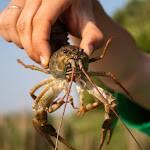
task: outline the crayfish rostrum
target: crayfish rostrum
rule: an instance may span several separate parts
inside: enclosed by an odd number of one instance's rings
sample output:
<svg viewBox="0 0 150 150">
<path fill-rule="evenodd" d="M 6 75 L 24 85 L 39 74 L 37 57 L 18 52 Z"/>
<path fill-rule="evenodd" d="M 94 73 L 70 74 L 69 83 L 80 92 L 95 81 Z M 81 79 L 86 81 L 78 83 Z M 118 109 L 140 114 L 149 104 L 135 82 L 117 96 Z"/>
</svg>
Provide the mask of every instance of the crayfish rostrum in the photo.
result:
<svg viewBox="0 0 150 150">
<path fill-rule="evenodd" d="M 106 51 L 109 45 L 113 38 L 110 38 L 107 42 L 102 54 L 100 57 L 90 59 L 84 51 L 76 46 L 67 45 L 67 43 L 62 44 L 65 45 L 61 47 L 55 52 L 54 52 L 50 59 L 49 64 L 49 71 L 44 69 L 39 68 L 35 66 L 30 65 L 26 65 L 18 59 L 19 64 L 20 63 L 26 68 L 31 68 L 29 69 L 41 71 L 48 74 L 52 74 L 53 76 L 43 81 L 35 86 L 30 92 L 31 95 L 34 100 L 33 108 L 34 114 L 33 124 L 36 130 L 47 139 L 53 148 L 57 149 L 57 148 L 49 136 L 52 136 L 56 138 L 70 148 L 70 149 L 75 150 L 72 146 L 59 135 L 51 124 L 47 121 L 47 113 L 51 113 L 55 111 L 59 108 L 65 103 L 64 100 L 65 97 L 72 106 L 74 108 L 79 110 L 78 117 L 82 112 L 84 116 L 84 114 L 88 111 L 97 107 L 102 103 L 104 104 L 105 108 L 105 117 L 104 121 L 102 125 L 102 136 L 99 149 L 101 149 L 104 142 L 107 131 L 109 131 L 107 144 L 109 143 L 114 128 L 117 122 L 118 118 L 117 111 L 117 107 L 118 103 L 116 99 L 112 94 L 105 90 L 97 86 L 91 81 L 90 76 L 103 76 L 112 78 L 116 84 L 117 84 L 132 98 L 128 92 L 112 74 L 108 72 L 88 72 L 88 67 L 89 63 L 91 63 L 103 58 Z M 69 94 L 71 86 L 73 80 L 76 84 L 77 91 L 79 94 L 79 100 L 82 106 L 78 107 L 74 107 L 73 101 L 73 97 Z M 84 91 L 86 91 L 90 94 L 95 98 L 95 102 L 90 104 L 84 105 Z M 42 90 L 37 97 L 33 93 L 44 84 L 46 86 Z M 63 89 L 65 94 L 65 96 L 61 100 L 57 99 L 58 95 L 60 94 Z M 54 27 L 56 28 L 60 27 L 55 25 Z M 55 49 L 58 45 L 54 45 Z M 70 86 L 68 85 L 70 81 Z M 66 43 L 66 37 L 65 40 Z"/>
</svg>

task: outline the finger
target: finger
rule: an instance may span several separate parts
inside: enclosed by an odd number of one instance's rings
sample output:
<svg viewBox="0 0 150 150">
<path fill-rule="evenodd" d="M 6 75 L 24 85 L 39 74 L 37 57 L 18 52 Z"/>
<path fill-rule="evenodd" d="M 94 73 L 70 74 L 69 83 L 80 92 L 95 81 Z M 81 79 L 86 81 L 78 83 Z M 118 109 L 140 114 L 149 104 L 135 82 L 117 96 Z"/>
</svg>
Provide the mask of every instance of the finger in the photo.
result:
<svg viewBox="0 0 150 150">
<path fill-rule="evenodd" d="M 5 40 L 8 42 L 11 42 L 11 40 L 8 35 L 5 31 L 5 30 L 3 26 L 3 22 L 5 17 L 4 17 L 7 10 L 7 7 L 4 11 L 3 9 L 3 12 L 0 13 L 0 34 L 3 38 Z"/>
<path fill-rule="evenodd" d="M 3 22 L 3 27 L 5 31 L 9 37 L 11 41 L 17 45 L 18 47 L 23 48 L 21 43 L 19 35 L 16 29 L 16 27 L 17 21 L 21 13 L 21 9 L 10 7 L 9 7 L 5 15 L 5 18 Z"/>
<path fill-rule="evenodd" d="M 35 15 L 40 6 L 42 1 L 40 0 L 26 0 L 24 7 L 17 23 L 17 30 L 19 34 L 21 42 L 23 46 L 26 51 L 27 55 L 32 59 L 38 63 L 40 63 L 38 55 L 35 53 L 32 45 L 32 22 L 33 18 Z"/>
<path fill-rule="evenodd" d="M 42 4 L 35 16 L 33 22 L 33 29 L 32 42 L 34 50 L 38 54 L 40 59 L 41 59 L 41 64 L 42 62 L 43 66 L 47 66 L 49 61 L 50 53 L 50 47 L 48 42 L 50 38 L 50 35 L 51 27 L 58 17 L 69 5 L 68 1 L 66 0 L 57 0 L 53 1 L 45 0 Z"/>
<path fill-rule="evenodd" d="M 101 47 L 104 41 L 103 39 L 103 35 L 101 31 L 100 31 L 96 25 L 95 17 L 93 13 L 94 11 L 93 4 L 91 0 L 82 0 L 84 1 L 80 1 L 80 8 L 77 12 L 76 11 L 79 22 L 78 32 L 82 39 L 80 45 L 81 49 L 82 47 L 88 55 L 92 55 L 90 54 L 94 51 L 93 50 Z M 85 9 L 80 9 L 83 8 Z"/>
<path fill-rule="evenodd" d="M 86 53 L 90 56 L 92 53 L 94 49 L 98 49 L 99 48 L 103 45 L 104 39 L 104 37 L 102 33 L 98 28 L 93 22 L 89 21 L 89 23 L 88 21 L 82 31 L 81 36 L 82 34 L 82 40 L 80 44 L 80 47 L 84 49 L 85 53 Z"/>
<path fill-rule="evenodd" d="M 18 33 L 16 29 L 16 24 L 21 12 L 21 10 L 22 6 L 23 8 L 24 2 L 23 0 L 22 1 L 16 0 L 12 0 L 6 9 L 5 15 L 3 16 L 3 20 L 2 22 L 3 28 L 5 32 L 5 34 L 6 32 L 8 36 L 10 40 L 10 41 L 14 42 L 18 47 L 22 48 L 22 47 Z"/>
</svg>

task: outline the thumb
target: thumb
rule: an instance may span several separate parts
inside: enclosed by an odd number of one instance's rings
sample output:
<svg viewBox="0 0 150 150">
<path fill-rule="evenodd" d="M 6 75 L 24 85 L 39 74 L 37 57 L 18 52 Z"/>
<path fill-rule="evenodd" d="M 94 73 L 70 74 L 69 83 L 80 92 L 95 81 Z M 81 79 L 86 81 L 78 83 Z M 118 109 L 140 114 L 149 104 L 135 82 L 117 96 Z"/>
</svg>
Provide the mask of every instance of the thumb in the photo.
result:
<svg viewBox="0 0 150 150">
<path fill-rule="evenodd" d="M 104 37 L 102 33 L 96 25 L 91 21 L 90 21 L 88 22 L 87 22 L 83 29 L 81 33 L 82 39 L 81 43 L 80 44 L 80 48 L 83 48 L 85 53 L 90 56 L 94 50 L 94 49 L 98 49 L 99 48 L 103 45 L 104 41 Z"/>
</svg>

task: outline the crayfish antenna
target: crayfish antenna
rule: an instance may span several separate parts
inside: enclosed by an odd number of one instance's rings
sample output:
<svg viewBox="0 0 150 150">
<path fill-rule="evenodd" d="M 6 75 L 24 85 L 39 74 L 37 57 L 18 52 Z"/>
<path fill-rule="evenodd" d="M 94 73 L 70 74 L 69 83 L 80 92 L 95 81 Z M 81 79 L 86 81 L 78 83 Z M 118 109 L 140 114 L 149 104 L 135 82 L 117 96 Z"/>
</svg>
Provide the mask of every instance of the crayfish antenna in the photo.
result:
<svg viewBox="0 0 150 150">
<path fill-rule="evenodd" d="M 109 107 L 114 113 L 122 123 L 125 127 L 134 140 L 137 144 L 140 149 L 142 150 L 141 146 L 140 145 L 134 136 L 126 125 L 116 112 L 111 106 L 108 102 L 100 92 L 94 83 L 90 78 L 86 72 L 83 67 L 81 69 L 82 71 L 85 75 L 89 81 L 101 96 L 105 102 L 106 102 Z M 109 141 L 108 142 L 109 144 Z"/>
<path fill-rule="evenodd" d="M 70 83 L 67 95 L 64 108 L 63 112 L 59 126 L 57 136 L 56 143 L 55 150 L 57 150 L 58 141 L 60 137 L 59 135 L 61 126 L 62 124 L 63 118 L 65 111 L 67 102 L 69 95 L 71 89 L 74 76 L 75 69 L 73 66 L 72 71 L 71 79 Z M 76 149 L 69 147 L 73 150 L 74 150 Z"/>
</svg>

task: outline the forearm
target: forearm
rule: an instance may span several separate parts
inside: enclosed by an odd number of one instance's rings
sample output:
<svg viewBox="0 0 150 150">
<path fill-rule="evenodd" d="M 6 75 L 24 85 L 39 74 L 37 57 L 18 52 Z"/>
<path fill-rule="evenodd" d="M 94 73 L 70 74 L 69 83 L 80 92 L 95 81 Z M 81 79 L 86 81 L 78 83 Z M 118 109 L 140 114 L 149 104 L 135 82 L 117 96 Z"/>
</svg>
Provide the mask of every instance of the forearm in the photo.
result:
<svg viewBox="0 0 150 150">
<path fill-rule="evenodd" d="M 89 69 L 92 71 L 101 71 L 110 72 L 115 75 L 115 76 L 131 94 L 136 102 L 142 106 L 146 108 L 150 109 L 150 103 L 149 96 L 150 98 L 150 93 L 148 90 L 150 87 L 150 78 L 149 80 L 150 73 L 150 69 L 149 69 L 147 64 L 150 63 L 150 59 L 148 55 L 145 54 L 138 51 L 136 44 L 132 36 L 123 28 L 106 15 L 106 14 L 96 0 L 93 1 L 94 5 L 94 12 L 97 25 L 104 35 L 104 39 L 105 43 L 110 38 L 114 36 L 117 36 L 112 41 L 106 52 L 106 54 L 103 59 L 98 61 L 91 64 Z M 122 89 L 117 85 L 110 79 L 104 77 L 100 77 L 101 80 L 110 88 L 116 91 L 123 93 Z M 101 48 L 93 53 L 92 57 L 99 56 L 102 52 L 103 48 Z M 76 43 L 74 44 L 77 44 L 77 40 Z"/>
</svg>

